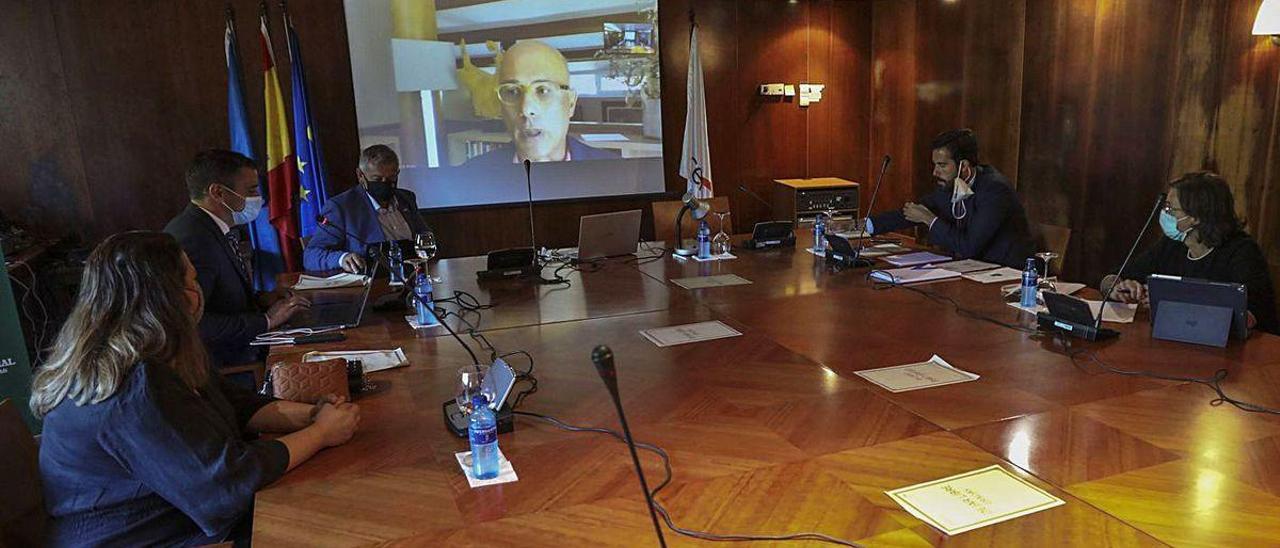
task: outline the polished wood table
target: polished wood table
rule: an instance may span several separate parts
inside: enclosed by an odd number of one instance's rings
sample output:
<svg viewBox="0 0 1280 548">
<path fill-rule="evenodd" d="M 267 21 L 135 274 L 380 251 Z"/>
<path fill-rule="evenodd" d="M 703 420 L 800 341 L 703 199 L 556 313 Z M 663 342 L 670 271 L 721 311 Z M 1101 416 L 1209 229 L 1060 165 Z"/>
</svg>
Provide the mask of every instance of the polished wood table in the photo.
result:
<svg viewBox="0 0 1280 548">
<path fill-rule="evenodd" d="M 735 260 L 710 264 L 666 258 L 644 264 L 615 260 L 597 272 L 572 273 L 569 286 L 534 286 L 518 280 L 476 285 L 477 258 L 445 260 L 433 271 L 443 277 L 437 296 L 459 288 L 498 305 L 482 312 L 481 330 L 499 351 L 526 350 L 534 356 L 539 388 L 521 407 L 578 425 L 618 428 L 612 405 L 588 358 L 593 346 L 607 343 L 616 353 L 620 387 L 634 436 L 669 451 L 675 478 L 658 496 L 679 526 L 721 533 L 769 535 L 815 531 L 868 545 L 1042 546 L 1047 545 L 1262 546 L 1280 544 L 1280 418 L 1247 413 L 1228 405 L 1209 405 L 1215 394 L 1203 385 L 1106 373 L 1085 357 L 1068 358 L 1059 339 L 1003 327 L 956 311 L 956 306 L 1011 325 L 1030 327 L 1034 319 L 1002 302 L 997 288 L 961 280 L 930 284 L 917 290 L 873 287 L 864 270 L 833 271 L 802 248 L 810 239 L 801 233 L 801 248 L 756 252 L 739 249 Z M 604 435 L 566 432 L 522 416 L 499 443 L 520 476 L 519 482 L 470 490 L 452 455 L 468 446 L 443 428 L 441 404 L 452 397 L 457 368 L 471 361 L 450 337 L 411 331 L 400 314 L 374 314 L 344 342 L 310 349 L 403 347 L 412 366 L 370 375 L 380 389 L 357 400 L 364 412 L 361 429 L 350 443 L 321 453 L 257 495 L 253 538 L 258 545 L 339 546 L 382 544 L 413 546 L 631 546 L 656 544 L 625 446 Z M 1205 376 L 1226 368 L 1228 394 L 1259 404 L 1280 407 L 1280 337 L 1259 334 L 1221 349 L 1152 340 L 1142 313 L 1136 323 L 1118 326 L 1122 337 L 1106 343 L 1071 343 L 1113 368 L 1146 370 L 1172 376 Z M 883 491 L 991 465 L 998 463 L 1066 501 L 1063 506 L 949 538 L 900 509 Z M 958 367 L 981 374 L 979 381 L 905 393 L 891 394 L 854 376 L 854 371 L 925 360 L 936 352 Z M 717 319 L 737 328 L 744 336 L 659 349 L 638 334 L 641 329 Z M 734 272 L 753 284 L 689 292 L 669 282 L 670 278 Z M 651 487 L 664 477 L 659 459 L 641 452 Z M 706 544 L 666 530 L 673 545 Z M 303 349 L 276 350 L 271 359 L 288 359 Z"/>
</svg>

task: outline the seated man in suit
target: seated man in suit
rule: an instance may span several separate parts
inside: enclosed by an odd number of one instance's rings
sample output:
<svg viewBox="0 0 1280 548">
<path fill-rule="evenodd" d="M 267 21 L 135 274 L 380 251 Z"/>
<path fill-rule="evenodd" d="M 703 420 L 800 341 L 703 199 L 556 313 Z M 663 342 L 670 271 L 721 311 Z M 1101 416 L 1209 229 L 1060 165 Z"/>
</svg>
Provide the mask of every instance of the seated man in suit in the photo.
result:
<svg viewBox="0 0 1280 548">
<path fill-rule="evenodd" d="M 430 230 L 418 212 L 416 197 L 411 191 L 397 188 L 399 162 L 396 153 L 385 145 L 373 145 L 362 151 L 357 172 L 358 185 L 328 200 L 321 215 L 326 221 L 312 236 L 304 252 L 304 269 L 311 271 L 321 271 L 341 268 L 348 272 L 360 272 L 365 266 L 366 244 L 411 239 L 416 235 Z"/>
<path fill-rule="evenodd" d="M 907 203 L 902 209 L 868 217 L 867 233 L 881 234 L 920 224 L 927 227 L 929 243 L 945 248 L 960 259 L 972 258 L 1020 269 L 1024 267 L 1026 258 L 1034 253 L 1025 212 L 1006 178 L 992 166 L 978 164 L 978 142 L 973 132 L 967 128 L 942 133 L 931 143 L 933 172 L 938 188 L 921 199 L 921 203 Z"/>
<path fill-rule="evenodd" d="M 252 222 L 258 215 L 262 207 L 257 170 L 252 160 L 240 154 L 224 150 L 207 150 L 196 155 L 185 176 L 190 202 L 184 211 L 168 223 L 164 230 L 175 237 L 194 266 L 206 305 L 204 314 L 199 323 L 199 332 L 215 364 L 219 366 L 239 365 L 261 360 L 260 348 L 249 346 L 257 335 L 281 326 L 309 304 L 306 299 L 295 295 L 258 295 L 253 288 L 250 272 L 250 263 L 245 257 L 248 245 L 240 241 L 240 231 L 233 228 Z M 273 300 L 269 307 L 262 305 Z"/>
</svg>

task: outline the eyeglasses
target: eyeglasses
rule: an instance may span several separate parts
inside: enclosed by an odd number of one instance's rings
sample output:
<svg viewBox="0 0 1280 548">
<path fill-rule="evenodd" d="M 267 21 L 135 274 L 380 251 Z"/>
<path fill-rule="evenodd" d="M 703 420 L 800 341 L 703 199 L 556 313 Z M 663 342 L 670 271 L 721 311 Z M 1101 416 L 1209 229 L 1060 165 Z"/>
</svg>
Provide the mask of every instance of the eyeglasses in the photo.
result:
<svg viewBox="0 0 1280 548">
<path fill-rule="evenodd" d="M 1172 214 L 1176 213 L 1174 212 L 1184 211 L 1183 209 L 1174 207 L 1166 201 L 1162 208 L 1163 211 Z"/>
<path fill-rule="evenodd" d="M 562 96 L 565 91 L 571 90 L 570 86 L 550 82 L 540 81 L 532 84 L 510 83 L 500 84 L 497 88 L 497 94 L 500 101 L 508 105 L 518 105 L 526 93 L 532 90 L 532 98 L 537 104 L 545 105 Z"/>
</svg>

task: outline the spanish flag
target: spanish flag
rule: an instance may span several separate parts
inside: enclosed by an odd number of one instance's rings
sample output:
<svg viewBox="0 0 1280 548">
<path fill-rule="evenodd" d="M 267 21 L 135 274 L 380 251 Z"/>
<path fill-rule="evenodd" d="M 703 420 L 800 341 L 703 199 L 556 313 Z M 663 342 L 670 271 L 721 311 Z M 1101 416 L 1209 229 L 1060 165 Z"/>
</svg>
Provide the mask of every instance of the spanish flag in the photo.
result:
<svg viewBox="0 0 1280 548">
<path fill-rule="evenodd" d="M 291 272 L 300 270 L 301 265 L 300 243 L 298 225 L 295 213 L 295 190 L 299 188 L 296 158 L 292 149 L 284 104 L 268 28 L 268 20 L 265 1 L 261 5 L 260 30 L 263 53 L 266 132 L 268 204 L 269 218 L 279 237 L 285 270 Z"/>
</svg>

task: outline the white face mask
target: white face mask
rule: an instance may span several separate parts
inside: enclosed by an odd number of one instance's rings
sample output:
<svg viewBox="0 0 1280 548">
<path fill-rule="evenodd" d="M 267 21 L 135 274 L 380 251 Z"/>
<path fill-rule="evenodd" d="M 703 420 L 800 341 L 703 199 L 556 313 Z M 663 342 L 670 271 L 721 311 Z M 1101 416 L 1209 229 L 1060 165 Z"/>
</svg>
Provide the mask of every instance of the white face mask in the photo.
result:
<svg viewBox="0 0 1280 548">
<path fill-rule="evenodd" d="M 964 199 L 974 194 L 970 183 L 961 176 L 961 172 L 966 163 L 965 161 L 961 161 L 960 166 L 957 171 L 957 175 L 953 181 L 953 194 L 951 198 L 953 218 L 960 219 L 964 218 L 967 213 L 967 208 L 963 203 Z M 971 175 L 976 178 L 976 173 Z"/>
</svg>

